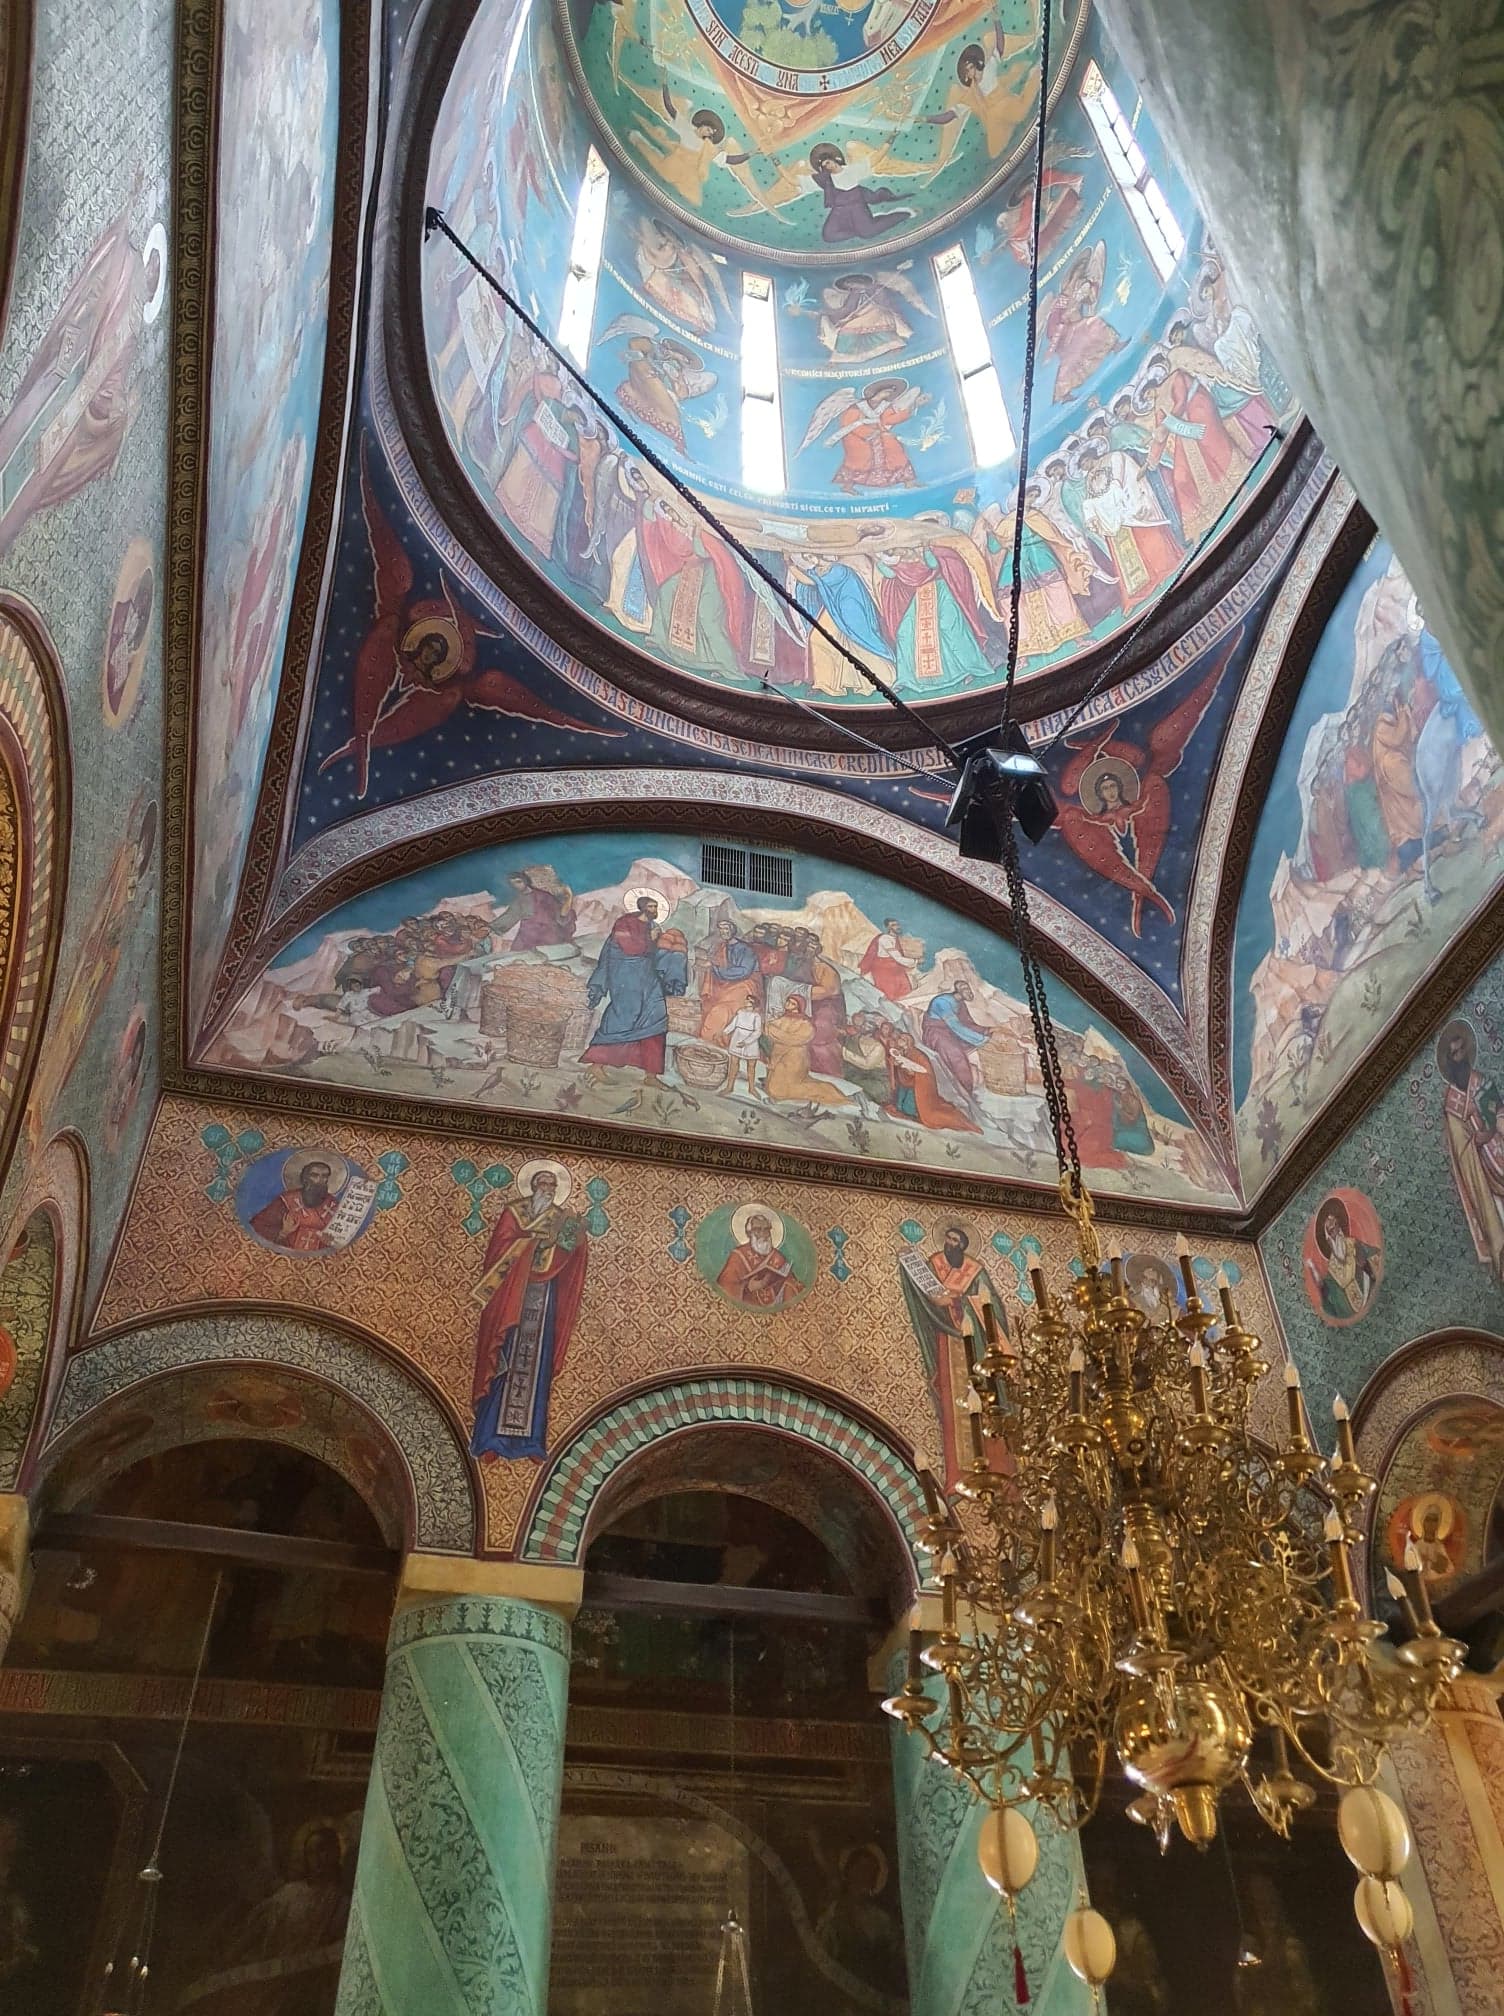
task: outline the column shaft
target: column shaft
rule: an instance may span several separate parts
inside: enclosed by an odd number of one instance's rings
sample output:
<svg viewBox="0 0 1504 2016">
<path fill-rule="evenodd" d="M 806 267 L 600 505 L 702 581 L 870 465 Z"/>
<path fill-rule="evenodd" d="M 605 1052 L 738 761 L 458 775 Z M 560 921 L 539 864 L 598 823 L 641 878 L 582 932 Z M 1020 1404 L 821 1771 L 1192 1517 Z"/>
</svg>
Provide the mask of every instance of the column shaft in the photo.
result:
<svg viewBox="0 0 1504 2016">
<path fill-rule="evenodd" d="M 1430 2016 L 1496 2016 L 1504 1960 L 1504 1725 L 1491 1687 L 1466 1674 L 1452 1684 L 1450 1705 L 1441 1707 L 1429 1732 L 1393 1744 L 1390 1757 L 1411 1827 L 1416 1852 L 1405 1880 L 1416 1908 L 1417 1934 L 1412 1960 L 1421 1979 L 1417 2000 Z"/>
<path fill-rule="evenodd" d="M 570 1627 L 553 1612 L 514 1598 L 463 1596 L 428 1602 L 399 1612 L 392 1631 L 380 1724 L 366 1810 L 336 2016 L 546 2016 L 554 1851 L 562 1780 Z"/>
<path fill-rule="evenodd" d="M 911 2016 L 1002 2016 L 1016 2008 L 1013 1945 L 1006 1906 L 984 1881 L 976 1847 L 986 1809 L 948 1768 L 929 1760 L 923 1739 L 892 1725 L 894 1782 L 904 1926 L 909 1967 Z M 1051 1823 L 1035 1814 L 1040 1841 L 1039 1869 L 1017 1904 L 1018 1934 L 1030 1990 L 1029 2016 L 1089 2016 L 1090 1991 L 1070 1971 L 1060 1950 L 1061 1927 L 1075 1903 L 1080 1876 L 1079 1847 L 1074 1835 L 1062 1837 Z"/>
</svg>

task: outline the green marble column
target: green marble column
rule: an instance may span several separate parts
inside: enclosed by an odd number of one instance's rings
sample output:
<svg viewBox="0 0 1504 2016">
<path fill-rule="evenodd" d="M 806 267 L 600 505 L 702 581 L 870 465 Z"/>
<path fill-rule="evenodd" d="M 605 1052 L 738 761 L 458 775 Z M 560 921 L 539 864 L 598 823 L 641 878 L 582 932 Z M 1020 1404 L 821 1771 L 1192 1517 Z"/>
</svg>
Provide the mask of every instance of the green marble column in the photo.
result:
<svg viewBox="0 0 1504 2016">
<path fill-rule="evenodd" d="M 551 1611 L 511 1598 L 459 1595 L 402 1611 L 394 1622 L 336 2016 L 546 2016 L 552 1880 L 562 1774 L 570 1627 Z"/>
<path fill-rule="evenodd" d="M 1013 1946 L 1006 1906 L 984 1880 L 977 1857 L 977 1842 L 986 1809 L 951 1771 L 929 1759 L 922 1738 L 892 1724 L 892 1743 L 901 1893 L 910 1979 L 910 2016 L 1009 2016 L 1016 2009 Z M 1041 1845 L 1038 1870 L 1017 1904 L 1018 1932 L 1029 1986 L 1028 2016 L 1091 2016 L 1091 1992 L 1072 1974 L 1060 1949 L 1061 1927 L 1076 1901 L 1080 1875 L 1079 1847 L 1074 1835 L 1064 1836 L 1035 1817 Z M 893 1692 L 901 1682 L 901 1665 L 896 1662 Z"/>
</svg>

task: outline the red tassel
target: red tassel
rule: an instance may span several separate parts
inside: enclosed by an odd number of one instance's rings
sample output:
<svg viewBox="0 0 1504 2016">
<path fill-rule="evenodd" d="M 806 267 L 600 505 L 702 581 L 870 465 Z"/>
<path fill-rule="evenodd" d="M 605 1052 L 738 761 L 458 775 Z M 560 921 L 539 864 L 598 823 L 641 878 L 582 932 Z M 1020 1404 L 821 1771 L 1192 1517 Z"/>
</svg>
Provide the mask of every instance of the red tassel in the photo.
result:
<svg viewBox="0 0 1504 2016">
<path fill-rule="evenodd" d="M 1023 2007 L 1029 2003 L 1030 1996 L 1024 1960 L 1019 1944 L 1015 1941 L 1014 1949 L 1015 1999 L 1018 2006 Z"/>
<path fill-rule="evenodd" d="M 1413 2008 L 1411 1997 L 1413 1985 L 1413 1976 L 1408 1961 L 1408 1956 L 1403 1948 L 1398 1948 L 1395 1955 L 1397 1983 L 1401 2008 L 1401 2016 L 1412 2016 Z"/>
</svg>

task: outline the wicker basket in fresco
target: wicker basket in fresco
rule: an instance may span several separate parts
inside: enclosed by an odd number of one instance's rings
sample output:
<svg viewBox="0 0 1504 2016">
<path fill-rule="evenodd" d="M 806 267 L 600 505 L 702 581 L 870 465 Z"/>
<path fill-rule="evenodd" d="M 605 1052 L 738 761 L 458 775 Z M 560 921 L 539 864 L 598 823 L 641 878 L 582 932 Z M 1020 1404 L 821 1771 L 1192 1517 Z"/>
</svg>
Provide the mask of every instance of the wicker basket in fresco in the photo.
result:
<svg viewBox="0 0 1504 2016">
<path fill-rule="evenodd" d="M 569 1024 L 583 1004 L 585 988 L 584 976 L 553 965 L 516 964 L 494 966 L 483 997 L 483 1018 L 494 1015 L 497 1003 L 504 1008 L 506 1054 L 510 1061 L 550 1069 L 557 1068 Z"/>
<path fill-rule="evenodd" d="M 984 1085 L 989 1092 L 1002 1096 L 1019 1097 L 1030 1091 L 1027 1059 L 1016 1042 L 993 1035 L 977 1052 Z"/>
<path fill-rule="evenodd" d="M 667 1001 L 670 1033 L 680 1035 L 697 1036 L 700 1028 L 701 1010 L 698 1002 L 688 996 L 672 996 Z"/>
<path fill-rule="evenodd" d="M 694 1042 L 679 1045 L 674 1052 L 674 1065 L 683 1082 L 693 1090 L 712 1091 L 724 1085 L 727 1071 L 727 1052 L 709 1044 Z"/>
</svg>

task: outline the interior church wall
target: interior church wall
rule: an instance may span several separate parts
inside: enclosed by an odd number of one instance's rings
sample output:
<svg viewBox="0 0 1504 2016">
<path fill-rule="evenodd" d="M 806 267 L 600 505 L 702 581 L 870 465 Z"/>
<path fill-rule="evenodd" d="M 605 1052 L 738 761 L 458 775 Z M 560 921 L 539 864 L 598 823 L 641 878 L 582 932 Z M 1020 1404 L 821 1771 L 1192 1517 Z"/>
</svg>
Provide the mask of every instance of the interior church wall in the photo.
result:
<svg viewBox="0 0 1504 2016">
<path fill-rule="evenodd" d="M 1300 401 L 1400 554 L 1496 741 L 1504 735 L 1504 601 L 1492 529 L 1498 504 L 1500 331 L 1504 324 L 1504 213 L 1497 199 L 1504 144 L 1496 79 L 1499 27 L 1495 12 L 1462 0 L 1399 8 L 1374 1 L 1316 9 L 1273 0 L 1102 0 L 1102 14 L 1199 200 Z"/>
<path fill-rule="evenodd" d="M 224 9 L 214 317 L 195 797 L 195 889 L 199 915 L 189 974 L 192 1004 L 200 1004 L 228 925 L 266 749 L 306 517 L 326 340 L 339 91 L 339 9 L 335 0 L 232 0 Z"/>
<path fill-rule="evenodd" d="M 1394 1081 L 1265 1231 L 1260 1242 L 1268 1283 L 1292 1354 L 1306 1381 L 1313 1418 L 1320 1420 L 1336 1391 L 1352 1402 L 1390 1354 L 1421 1336 L 1456 1326 L 1504 1335 L 1504 957 L 1491 965 L 1418 1043 Z M 1352 1252 L 1331 1260 L 1343 1220 Z"/>
<path fill-rule="evenodd" d="M 1349 579 L 1316 644 L 1268 786 L 1244 876 L 1234 941 L 1232 1074 L 1245 1196 L 1253 1197 L 1323 1107 L 1358 1071 L 1371 1046 L 1490 899 L 1504 871 L 1504 767 L 1465 696 L 1388 541 L 1376 537 Z"/>
<path fill-rule="evenodd" d="M 43 1147 L 63 1127 L 75 1127 L 88 1146 L 92 1181 L 91 1259 L 97 1269 L 116 1225 L 156 1087 L 158 1037 L 152 968 L 157 937 L 163 563 L 170 313 L 167 282 L 174 9 L 163 0 L 98 0 L 86 7 L 45 0 L 36 9 L 29 129 L 15 271 L 0 356 L 0 591 L 32 605 L 55 644 L 65 678 L 75 790 L 69 882 L 51 1010 L 23 1129 L 0 1193 L 0 1226 L 11 1217 Z"/>
<path fill-rule="evenodd" d="M 689 1134 L 1047 1183 L 1054 1161 L 1017 952 L 1000 934 L 895 881 L 803 852 L 786 854 L 788 893 L 758 894 L 719 880 L 698 839 L 662 831 L 545 835 L 459 856 L 364 893 L 309 927 L 247 989 L 205 1055 L 212 1065 L 515 1111 L 556 1113 Z M 1215 1153 L 1160 1074 L 1096 1007 L 1057 981 L 1050 992 L 1087 1180 L 1101 1193 L 1229 1205 L 1234 1196 Z M 667 1049 L 653 1085 L 609 1068 L 622 1033 L 668 1019 Z M 619 962 L 644 898 L 656 905 L 655 979 L 637 979 L 646 961 Z M 1082 965 L 1090 967 L 1098 941 L 1081 936 Z"/>
<path fill-rule="evenodd" d="M 480 1456 L 487 1549 L 515 1550 L 544 1449 L 551 1455 L 624 1391 L 715 1367 L 761 1372 L 827 1391 L 885 1424 L 901 1450 L 918 1442 L 953 1472 L 968 1460 L 964 1357 L 953 1334 L 940 1343 L 940 1287 L 926 1284 L 952 1226 L 966 1234 L 957 1263 L 974 1298 L 986 1292 L 965 1264 L 977 1260 L 1006 1308 L 1015 1308 L 1035 1258 L 1062 1290 L 1073 1240 L 1049 1197 L 1030 1213 L 977 1210 L 861 1186 L 639 1160 L 481 1136 L 443 1138 L 330 1118 L 317 1121 L 167 1098 L 157 1116 L 97 1320 L 101 1332 L 219 1303 L 319 1312 L 358 1326 L 428 1375 Z M 510 1322 L 504 1262 L 545 1200 L 538 1176 L 555 1185 L 547 1231 L 553 1308 L 530 1383 L 496 1383 L 498 1349 Z M 1209 1288 L 1218 1263 L 1234 1278 L 1245 1319 L 1282 1362 L 1281 1335 L 1250 1243 L 1207 1236 L 1197 1240 L 1197 1275 Z M 1118 1236 L 1146 1261 L 1134 1269 L 1135 1292 L 1163 1303 L 1175 1294 L 1173 1232 L 1129 1227 Z M 1262 1404 L 1277 1417 L 1281 1401 L 1276 1369 Z M 760 1238 L 777 1257 L 756 1258 Z"/>
</svg>

